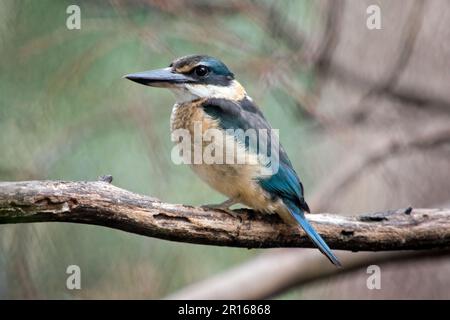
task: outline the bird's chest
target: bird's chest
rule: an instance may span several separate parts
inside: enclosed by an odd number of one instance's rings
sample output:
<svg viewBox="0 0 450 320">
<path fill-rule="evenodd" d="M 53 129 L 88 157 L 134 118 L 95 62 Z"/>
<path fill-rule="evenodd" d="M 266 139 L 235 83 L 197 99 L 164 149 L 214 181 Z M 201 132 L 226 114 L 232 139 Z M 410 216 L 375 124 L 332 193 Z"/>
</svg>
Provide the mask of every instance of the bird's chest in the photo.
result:
<svg viewBox="0 0 450 320">
<path fill-rule="evenodd" d="M 236 193 L 241 193 L 240 187 L 248 187 L 248 184 L 253 182 L 254 177 L 259 176 L 260 166 L 257 162 L 256 156 L 248 153 L 244 146 L 237 142 L 233 136 L 227 134 L 219 128 L 218 121 L 205 114 L 201 106 L 202 101 L 174 105 L 171 116 L 170 124 L 172 136 L 172 140 L 175 144 L 182 159 L 182 163 L 189 164 L 193 171 L 201 178 L 211 186 L 222 193 L 232 196 Z"/>
<path fill-rule="evenodd" d="M 202 100 L 197 100 L 193 102 L 177 104 L 173 106 L 170 122 L 171 132 L 171 140 L 175 143 L 184 164 L 188 164 L 193 166 L 194 172 L 203 168 L 207 171 L 214 171 L 215 167 L 211 165 L 211 161 L 205 157 L 205 150 L 214 149 L 219 149 L 221 143 L 223 143 L 225 136 L 221 135 L 220 139 L 205 139 L 209 134 L 213 130 L 220 133 L 222 132 L 219 128 L 217 121 L 205 114 L 201 106 Z M 211 166 L 206 166 L 208 164 Z"/>
<path fill-rule="evenodd" d="M 206 115 L 200 105 L 204 102 L 203 98 L 195 101 L 187 103 L 178 103 L 173 106 L 171 115 L 170 120 L 170 125 L 172 134 L 183 131 L 186 131 L 193 136 L 197 133 L 204 134 L 208 129 L 217 128 L 217 122 Z M 201 130 L 200 132 L 196 132 L 196 131 Z"/>
</svg>

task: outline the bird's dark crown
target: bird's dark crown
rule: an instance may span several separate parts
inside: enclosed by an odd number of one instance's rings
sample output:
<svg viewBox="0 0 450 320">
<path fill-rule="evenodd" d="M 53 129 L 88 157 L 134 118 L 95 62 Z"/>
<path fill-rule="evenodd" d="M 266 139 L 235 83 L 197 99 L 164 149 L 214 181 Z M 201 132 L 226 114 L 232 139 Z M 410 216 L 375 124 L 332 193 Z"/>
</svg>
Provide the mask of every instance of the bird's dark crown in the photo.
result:
<svg viewBox="0 0 450 320">
<path fill-rule="evenodd" d="M 174 72 L 186 75 L 196 80 L 195 82 L 203 84 L 207 84 L 227 86 L 234 78 L 234 75 L 222 61 L 213 57 L 205 55 L 189 55 L 175 59 L 169 66 Z"/>
</svg>

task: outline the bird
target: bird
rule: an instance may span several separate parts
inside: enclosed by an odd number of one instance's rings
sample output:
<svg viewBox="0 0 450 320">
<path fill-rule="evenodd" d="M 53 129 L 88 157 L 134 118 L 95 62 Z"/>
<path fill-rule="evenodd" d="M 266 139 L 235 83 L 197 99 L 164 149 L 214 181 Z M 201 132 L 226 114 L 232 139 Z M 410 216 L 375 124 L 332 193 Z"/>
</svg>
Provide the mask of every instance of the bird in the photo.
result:
<svg viewBox="0 0 450 320">
<path fill-rule="evenodd" d="M 125 75 L 124 78 L 149 87 L 167 88 L 174 93 L 176 101 L 172 108 L 170 124 L 172 134 L 178 130 L 184 130 L 191 134 L 195 134 L 195 126 L 199 124 L 203 134 L 209 129 L 222 134 L 224 139 L 220 144 L 217 139 L 216 150 L 218 154 L 222 151 L 231 154 L 231 161 L 212 163 L 204 161 L 191 161 L 190 165 L 194 172 L 212 188 L 229 198 L 223 203 L 205 206 L 233 213 L 229 207 L 239 203 L 254 209 L 255 211 L 268 214 L 278 214 L 285 223 L 301 227 L 313 243 L 335 266 L 340 267 L 341 263 L 323 239 L 306 219 L 305 212 L 311 212 L 304 197 L 304 188 L 286 152 L 272 128 L 259 107 L 255 104 L 242 85 L 236 80 L 233 72 L 220 60 L 211 56 L 199 54 L 180 57 L 172 61 L 168 67 Z M 205 141 L 190 139 L 190 152 L 200 145 L 204 147 Z M 242 135 L 244 130 L 254 130 L 264 134 L 250 135 Z M 235 161 L 238 156 L 244 157 L 245 161 Z M 270 146 L 271 152 L 269 157 L 266 151 Z"/>
</svg>

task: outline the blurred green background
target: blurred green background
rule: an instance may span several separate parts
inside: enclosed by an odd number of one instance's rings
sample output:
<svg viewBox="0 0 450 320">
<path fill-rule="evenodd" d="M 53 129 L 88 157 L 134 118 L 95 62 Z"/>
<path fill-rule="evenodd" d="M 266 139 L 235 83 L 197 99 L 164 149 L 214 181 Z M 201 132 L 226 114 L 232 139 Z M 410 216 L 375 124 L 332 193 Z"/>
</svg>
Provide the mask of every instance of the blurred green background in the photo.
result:
<svg viewBox="0 0 450 320">
<path fill-rule="evenodd" d="M 169 116 L 174 100 L 168 91 L 146 88 L 121 78 L 123 74 L 167 66 L 174 58 L 188 54 L 201 53 L 218 57 L 228 65 L 253 98 L 262 108 L 274 128 L 281 128 L 281 139 L 308 190 L 313 186 L 313 176 L 308 169 L 308 148 L 299 148 L 302 142 L 312 138 L 308 133 L 315 126 L 285 89 L 266 77 L 271 71 L 271 61 L 284 59 L 291 49 L 261 22 L 261 16 L 243 8 L 241 14 L 209 14 L 206 2 L 192 1 L 188 10 L 184 1 L 109 1 L 3 0 L 0 5 L 0 180 L 54 179 L 59 180 L 96 180 L 99 175 L 112 174 L 115 185 L 132 191 L 157 197 L 164 201 L 197 205 L 221 201 L 223 197 L 210 189 L 186 167 L 173 164 L 170 158 Z M 157 240 L 99 227 L 58 223 L 0 226 L 0 298 L 157 298 L 244 261 L 260 251 L 195 245 Z M 309 1 L 292 1 L 276 4 L 281 13 L 304 33 L 320 22 L 314 5 Z M 66 290 L 66 267 L 72 264 L 80 266 L 82 275 L 82 290 Z M 81 7 L 81 30 L 67 30 L 66 25 L 66 7 L 75 3 Z M 306 70 L 291 66 L 292 84 L 308 90 L 315 76 Z"/>
</svg>

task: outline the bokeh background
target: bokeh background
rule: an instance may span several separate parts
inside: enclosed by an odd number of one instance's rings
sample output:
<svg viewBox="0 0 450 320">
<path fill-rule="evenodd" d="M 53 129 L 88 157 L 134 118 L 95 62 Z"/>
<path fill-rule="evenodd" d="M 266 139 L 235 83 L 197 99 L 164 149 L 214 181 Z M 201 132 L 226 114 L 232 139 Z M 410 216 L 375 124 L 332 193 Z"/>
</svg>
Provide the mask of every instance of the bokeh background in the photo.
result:
<svg viewBox="0 0 450 320">
<path fill-rule="evenodd" d="M 450 2 L 445 0 L 364 1 L 356 0 L 213 1 L 155 0 L 108 1 L 2 0 L 0 6 L 0 181 L 42 179 L 69 180 L 95 180 L 102 174 L 113 174 L 115 185 L 136 192 L 153 196 L 167 202 L 197 205 L 222 201 L 223 197 L 210 189 L 187 168 L 173 164 L 170 158 L 169 116 L 174 100 L 168 91 L 146 88 L 121 78 L 123 74 L 167 66 L 175 57 L 196 53 L 203 53 L 218 57 L 230 67 L 275 128 L 279 128 L 281 140 L 306 188 L 306 197 L 313 211 L 350 214 L 404 207 L 449 207 L 450 196 Z M 252 250 L 184 244 L 143 237 L 101 227 L 58 223 L 0 225 L 0 299 L 161 298 L 188 285 L 225 271 L 270 250 Z M 339 298 L 450 298 L 450 257 L 430 258 L 408 263 L 383 265 L 382 290 L 367 290 L 365 268 L 291 289 L 274 297 L 284 299 Z M 73 264 L 80 266 L 82 274 L 82 290 L 66 290 L 66 267 Z M 375 3 L 381 8 L 382 30 L 368 30 L 366 7 Z M 73 3 L 81 7 L 81 30 L 68 30 L 66 8 Z M 292 254 L 318 254 L 314 250 L 293 250 Z"/>
</svg>

